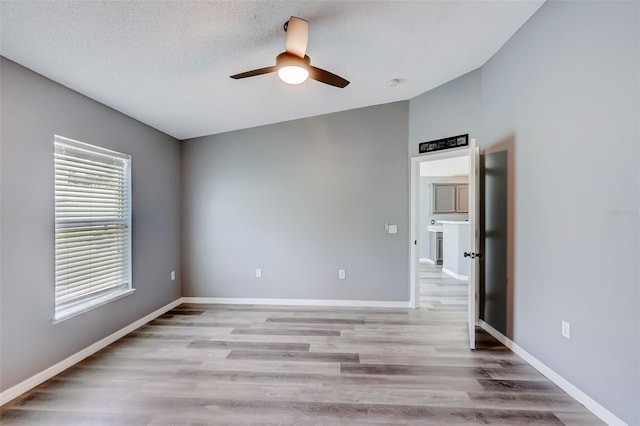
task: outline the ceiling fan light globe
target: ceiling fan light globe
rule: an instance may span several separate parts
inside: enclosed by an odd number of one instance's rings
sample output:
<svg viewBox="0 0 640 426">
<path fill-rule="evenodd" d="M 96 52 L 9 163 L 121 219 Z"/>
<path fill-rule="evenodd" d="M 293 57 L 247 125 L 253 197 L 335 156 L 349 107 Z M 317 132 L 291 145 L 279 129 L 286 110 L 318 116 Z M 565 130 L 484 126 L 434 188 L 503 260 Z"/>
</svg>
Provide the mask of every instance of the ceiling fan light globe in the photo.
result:
<svg viewBox="0 0 640 426">
<path fill-rule="evenodd" d="M 278 75 L 281 80 L 286 83 L 294 85 L 302 83 L 308 79 L 309 74 L 308 70 L 302 67 L 293 65 L 287 65 L 289 66 L 284 66 L 278 69 Z"/>
</svg>

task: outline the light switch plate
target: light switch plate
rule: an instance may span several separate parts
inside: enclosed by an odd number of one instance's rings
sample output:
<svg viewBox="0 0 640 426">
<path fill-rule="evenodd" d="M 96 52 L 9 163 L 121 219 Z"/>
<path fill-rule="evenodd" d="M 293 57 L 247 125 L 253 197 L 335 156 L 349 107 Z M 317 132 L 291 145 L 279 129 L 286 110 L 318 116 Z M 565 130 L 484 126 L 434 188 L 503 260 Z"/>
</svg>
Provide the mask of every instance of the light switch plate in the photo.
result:
<svg viewBox="0 0 640 426">
<path fill-rule="evenodd" d="M 346 278 L 346 270 L 344 269 L 339 269 L 338 274 L 338 278 L 341 280 L 345 280 Z"/>
<path fill-rule="evenodd" d="M 259 268 L 257 268 L 255 273 L 256 277 L 257 278 L 261 278 L 262 274 L 262 270 Z"/>
<path fill-rule="evenodd" d="M 571 332 L 570 327 L 570 323 L 566 321 L 562 321 L 562 336 L 567 339 L 569 339 L 571 338 L 570 334 Z"/>
<path fill-rule="evenodd" d="M 390 224 L 388 229 L 388 233 L 391 234 L 397 234 L 397 225 L 391 224 Z"/>
<path fill-rule="evenodd" d="M 171 271 L 171 272 L 170 276 L 172 281 L 175 280 L 175 271 Z"/>
</svg>

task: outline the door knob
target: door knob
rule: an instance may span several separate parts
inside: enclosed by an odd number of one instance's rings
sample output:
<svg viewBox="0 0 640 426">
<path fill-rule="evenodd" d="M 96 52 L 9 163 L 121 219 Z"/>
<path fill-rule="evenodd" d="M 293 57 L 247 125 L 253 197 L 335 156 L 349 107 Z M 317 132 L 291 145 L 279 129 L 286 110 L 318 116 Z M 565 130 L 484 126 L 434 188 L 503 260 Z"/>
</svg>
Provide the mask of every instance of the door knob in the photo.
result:
<svg viewBox="0 0 640 426">
<path fill-rule="evenodd" d="M 483 255 L 484 254 L 477 252 L 479 253 L 465 252 L 464 253 L 464 257 L 470 257 L 471 259 L 478 258 L 482 257 Z"/>
</svg>

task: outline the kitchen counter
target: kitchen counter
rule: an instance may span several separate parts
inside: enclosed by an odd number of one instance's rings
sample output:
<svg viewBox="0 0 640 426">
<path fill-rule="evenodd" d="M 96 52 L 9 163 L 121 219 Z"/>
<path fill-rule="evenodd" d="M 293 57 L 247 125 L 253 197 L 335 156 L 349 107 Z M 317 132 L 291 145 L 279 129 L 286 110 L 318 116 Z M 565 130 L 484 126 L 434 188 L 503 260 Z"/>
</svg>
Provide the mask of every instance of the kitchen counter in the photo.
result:
<svg viewBox="0 0 640 426">
<path fill-rule="evenodd" d="M 437 221 L 443 226 L 443 272 L 444 272 L 458 279 L 467 280 L 469 272 L 469 259 L 464 257 L 464 252 L 470 250 L 470 230 L 468 221 Z"/>
</svg>

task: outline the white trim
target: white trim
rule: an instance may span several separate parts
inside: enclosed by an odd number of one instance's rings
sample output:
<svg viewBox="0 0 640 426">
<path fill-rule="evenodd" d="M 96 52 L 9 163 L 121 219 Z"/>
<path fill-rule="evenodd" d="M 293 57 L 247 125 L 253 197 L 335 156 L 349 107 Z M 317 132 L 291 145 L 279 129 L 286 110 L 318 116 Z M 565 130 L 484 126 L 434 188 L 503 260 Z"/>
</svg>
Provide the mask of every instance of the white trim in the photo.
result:
<svg viewBox="0 0 640 426">
<path fill-rule="evenodd" d="M 418 200 L 419 173 L 420 163 L 444 159 L 469 156 L 471 153 L 470 147 L 461 147 L 454 149 L 420 154 L 409 158 L 410 170 L 410 225 L 410 241 L 409 278 L 410 298 L 409 305 L 412 309 L 418 307 L 419 299 L 419 286 L 418 271 L 419 255 L 418 251 L 419 243 L 419 231 Z M 418 245 L 414 244 L 414 241 L 418 241 Z"/>
<path fill-rule="evenodd" d="M 424 264 L 429 264 L 434 265 L 435 263 L 432 259 L 426 258 L 419 258 L 419 263 Z"/>
<path fill-rule="evenodd" d="M 226 304 L 249 305 L 279 305 L 302 306 L 322 306 L 345 307 L 359 307 L 382 308 L 410 308 L 410 303 L 407 301 L 372 301 L 350 300 L 303 299 L 279 299 L 257 298 L 230 298 L 208 297 L 182 297 L 182 303 L 205 304 Z"/>
<path fill-rule="evenodd" d="M 94 145 L 76 140 L 63 136 L 55 134 L 54 137 L 54 144 L 59 142 L 65 144 L 70 145 L 76 149 L 88 152 L 97 154 L 108 157 L 115 157 L 124 160 L 131 159 L 131 155 L 112 150 L 99 146 Z"/>
<path fill-rule="evenodd" d="M 454 272 L 448 269 L 443 267 L 441 271 L 453 277 L 454 278 L 461 280 L 468 280 L 469 277 L 465 275 L 461 275 Z"/>
<path fill-rule="evenodd" d="M 514 342 L 495 329 L 483 320 L 479 320 L 479 326 L 484 330 L 491 335 L 555 384 L 590 411 L 610 426 L 627 426 L 627 424 L 564 378 L 530 354 L 525 350 Z"/>
<path fill-rule="evenodd" d="M 57 312 L 51 324 L 57 324 L 109 303 L 130 295 L 134 293 L 136 289 L 132 288 L 128 288 L 118 292 L 109 293 L 99 298 L 88 300 L 84 303 L 80 305 L 65 309 L 59 312 Z"/>
<path fill-rule="evenodd" d="M 182 298 L 179 298 L 121 329 L 80 351 L 59 362 L 43 371 L 0 393 L 0 406 L 4 405 L 49 379 L 69 368 L 123 337 L 182 303 Z"/>
<path fill-rule="evenodd" d="M 419 174 L 420 162 L 410 157 L 410 221 L 409 228 L 410 226 L 409 243 L 410 247 L 409 266 L 409 285 L 410 295 L 409 299 L 410 307 L 414 309 L 419 307 L 419 274 L 418 269 L 419 248 L 418 244 L 419 234 L 419 216 L 417 216 L 419 196 Z"/>
</svg>

